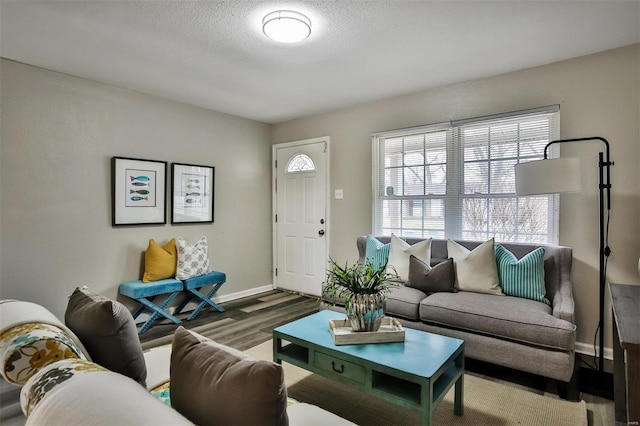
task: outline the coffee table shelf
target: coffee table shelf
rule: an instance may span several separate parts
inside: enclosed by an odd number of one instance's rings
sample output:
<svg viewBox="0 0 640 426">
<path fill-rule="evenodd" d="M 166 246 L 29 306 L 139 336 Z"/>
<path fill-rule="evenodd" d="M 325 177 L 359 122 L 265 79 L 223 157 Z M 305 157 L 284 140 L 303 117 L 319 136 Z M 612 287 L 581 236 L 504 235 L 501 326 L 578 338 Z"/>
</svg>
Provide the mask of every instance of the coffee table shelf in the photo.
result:
<svg viewBox="0 0 640 426">
<path fill-rule="evenodd" d="M 401 406 L 420 411 L 422 425 L 431 425 L 433 410 L 451 388 L 455 386 L 454 414 L 463 415 L 464 344 L 461 340 L 410 329 L 405 330 L 406 337 L 404 342 L 346 345 L 335 345 L 327 321 L 344 318 L 344 314 L 326 310 L 316 313 L 274 329 L 273 361 L 280 363 L 284 361 L 325 377 L 379 397 Z"/>
<path fill-rule="evenodd" d="M 280 359 L 299 366 L 302 365 L 307 365 L 309 361 L 309 350 L 308 348 L 290 343 L 282 348 L 280 352 Z"/>
<path fill-rule="evenodd" d="M 407 402 L 411 405 L 420 406 L 420 399 L 421 387 L 419 384 L 408 381 L 386 374 L 374 371 L 373 372 L 372 390 L 397 397 L 402 401 Z"/>
</svg>

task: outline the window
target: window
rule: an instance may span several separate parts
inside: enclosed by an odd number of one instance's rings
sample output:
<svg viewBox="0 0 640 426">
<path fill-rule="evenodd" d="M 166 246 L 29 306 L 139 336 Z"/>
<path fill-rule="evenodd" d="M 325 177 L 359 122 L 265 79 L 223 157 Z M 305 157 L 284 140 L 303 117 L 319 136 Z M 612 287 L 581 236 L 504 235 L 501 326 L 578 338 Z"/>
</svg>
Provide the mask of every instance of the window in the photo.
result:
<svg viewBox="0 0 640 426">
<path fill-rule="evenodd" d="M 285 170 L 289 173 L 299 172 L 306 171 L 315 171 L 315 165 L 312 159 L 308 156 L 304 154 L 295 154 L 289 161 Z"/>
<path fill-rule="evenodd" d="M 494 236 L 499 241 L 557 243 L 558 195 L 516 197 L 514 164 L 543 158 L 544 145 L 559 137 L 559 108 L 555 106 L 535 110 L 373 134 L 374 233 L 378 235 L 394 234 L 407 237 L 451 238 L 469 240 L 485 240 Z M 558 156 L 556 147 L 550 151 L 552 156 Z"/>
</svg>

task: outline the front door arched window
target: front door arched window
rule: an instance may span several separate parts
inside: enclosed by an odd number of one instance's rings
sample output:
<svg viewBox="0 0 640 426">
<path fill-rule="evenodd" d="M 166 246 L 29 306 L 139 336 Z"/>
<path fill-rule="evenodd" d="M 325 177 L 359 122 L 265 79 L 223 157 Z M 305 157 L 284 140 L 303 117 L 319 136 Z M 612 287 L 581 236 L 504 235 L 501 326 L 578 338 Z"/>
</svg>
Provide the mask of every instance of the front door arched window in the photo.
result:
<svg viewBox="0 0 640 426">
<path fill-rule="evenodd" d="M 286 168 L 286 173 L 304 172 L 313 171 L 316 169 L 315 165 L 312 159 L 308 155 L 304 154 L 295 154 L 289 161 Z"/>
</svg>

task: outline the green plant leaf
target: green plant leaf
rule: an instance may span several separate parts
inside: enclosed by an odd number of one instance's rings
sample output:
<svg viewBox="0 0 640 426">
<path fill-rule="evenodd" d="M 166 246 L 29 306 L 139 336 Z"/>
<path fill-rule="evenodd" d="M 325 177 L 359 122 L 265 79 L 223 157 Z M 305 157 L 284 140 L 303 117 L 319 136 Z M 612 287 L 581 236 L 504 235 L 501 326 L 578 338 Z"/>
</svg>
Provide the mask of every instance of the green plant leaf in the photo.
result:
<svg viewBox="0 0 640 426">
<path fill-rule="evenodd" d="M 331 258 L 329 262 L 330 266 L 327 270 L 326 280 L 323 283 L 322 298 L 331 302 L 335 305 L 335 303 L 344 300 L 347 309 L 354 294 L 365 294 L 376 295 L 386 297 L 392 289 L 399 286 L 398 280 L 399 278 L 393 267 L 389 267 L 393 272 L 388 271 L 386 264 L 376 269 L 371 263 L 367 262 L 363 264 L 357 263 L 350 266 L 346 262 L 344 267 L 341 266 Z"/>
</svg>

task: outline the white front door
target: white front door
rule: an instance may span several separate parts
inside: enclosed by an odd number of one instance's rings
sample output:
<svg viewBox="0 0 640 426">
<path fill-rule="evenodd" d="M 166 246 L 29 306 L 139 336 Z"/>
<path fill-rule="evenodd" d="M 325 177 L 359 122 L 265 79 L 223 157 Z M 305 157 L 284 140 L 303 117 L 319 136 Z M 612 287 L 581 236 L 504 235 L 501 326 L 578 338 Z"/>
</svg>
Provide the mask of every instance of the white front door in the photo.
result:
<svg viewBox="0 0 640 426">
<path fill-rule="evenodd" d="M 328 258 L 328 228 L 327 205 L 329 145 L 329 137 L 273 145 L 274 166 L 274 281 L 275 287 L 317 296 L 321 294 L 321 285 L 325 278 Z"/>
</svg>

